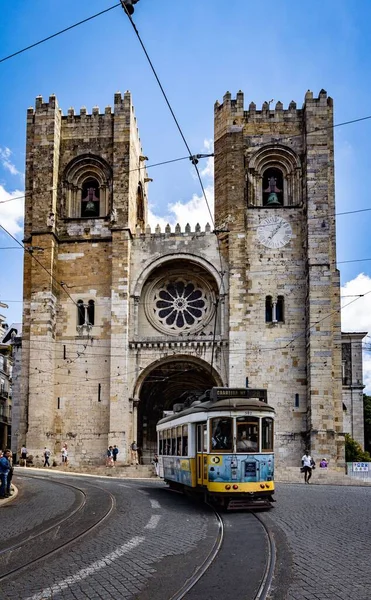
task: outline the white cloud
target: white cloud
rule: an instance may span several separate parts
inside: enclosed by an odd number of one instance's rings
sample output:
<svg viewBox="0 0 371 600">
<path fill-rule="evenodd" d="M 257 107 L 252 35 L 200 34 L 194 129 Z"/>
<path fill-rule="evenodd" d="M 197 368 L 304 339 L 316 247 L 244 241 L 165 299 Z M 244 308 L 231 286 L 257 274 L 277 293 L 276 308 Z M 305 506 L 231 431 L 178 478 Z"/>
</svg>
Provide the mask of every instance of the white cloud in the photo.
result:
<svg viewBox="0 0 371 600">
<path fill-rule="evenodd" d="M 149 208 L 149 222 L 153 230 L 158 223 L 163 231 L 168 222 L 173 230 L 176 224 L 180 224 L 182 231 L 184 231 L 185 226 L 188 222 L 191 227 L 191 231 L 194 231 L 197 223 L 201 226 L 202 231 L 208 222 L 213 230 L 213 224 L 204 196 L 200 195 L 194 194 L 188 202 L 183 203 L 179 201 L 177 202 L 168 204 L 167 208 L 168 212 L 163 218 L 156 215 Z M 214 214 L 214 188 L 212 184 L 204 188 L 206 196 L 212 215 Z"/>
<path fill-rule="evenodd" d="M 7 147 L 2 148 L 1 146 L 0 148 L 0 160 L 3 167 L 7 170 L 13 175 L 18 175 L 22 177 L 23 179 L 24 175 L 24 174 L 17 169 L 10 159 L 10 158 L 12 154 L 11 150 Z"/>
<path fill-rule="evenodd" d="M 24 206 L 24 192 L 17 190 L 10 193 L 6 191 L 4 187 L 0 185 L 0 224 L 13 235 L 15 235 L 21 232 L 23 228 Z"/>
<path fill-rule="evenodd" d="M 366 293 L 371 291 L 371 277 L 361 273 L 354 279 L 346 283 L 341 289 L 342 299 L 341 303 L 342 307 L 341 315 L 342 331 L 367 332 L 371 336 L 371 293 Z M 371 395 L 371 356 L 370 351 L 365 350 L 363 356 L 363 364 L 364 384 L 366 385 L 365 392 Z M 371 339 L 367 338 L 364 341 L 369 348 Z M 356 296 L 366 294 L 362 297 L 357 298 Z"/>
<path fill-rule="evenodd" d="M 149 207 L 149 215 L 148 219 L 152 229 L 158 224 L 163 232 L 166 225 L 170 224 L 172 231 L 178 222 L 184 232 L 185 225 L 189 223 L 191 227 L 191 231 L 194 231 L 196 224 L 200 225 L 203 231 L 207 222 L 213 230 L 214 206 L 214 158 L 209 156 L 203 164 L 204 159 L 199 159 L 198 168 L 203 181 L 207 203 L 202 193 L 200 195 L 194 194 L 190 200 L 183 203 L 179 201 L 167 204 L 167 209 L 168 213 L 163 217 L 157 216 Z M 203 145 L 204 153 L 208 154 L 213 152 L 213 139 L 205 139 Z M 197 175 L 192 167 L 193 176 L 198 183 Z M 200 165 L 204 165 L 203 169 Z"/>
</svg>

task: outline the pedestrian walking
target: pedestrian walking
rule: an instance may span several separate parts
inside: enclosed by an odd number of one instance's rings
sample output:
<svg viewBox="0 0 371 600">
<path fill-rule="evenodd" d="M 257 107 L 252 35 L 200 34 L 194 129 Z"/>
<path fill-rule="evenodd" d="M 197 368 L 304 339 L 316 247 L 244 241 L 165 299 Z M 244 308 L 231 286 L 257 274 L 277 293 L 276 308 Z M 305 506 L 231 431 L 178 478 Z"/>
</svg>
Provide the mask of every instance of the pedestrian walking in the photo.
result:
<svg viewBox="0 0 371 600">
<path fill-rule="evenodd" d="M 7 478 L 6 490 L 5 495 L 7 496 L 11 496 L 11 483 L 13 476 L 14 471 L 13 464 L 12 452 L 9 449 L 5 451 L 5 456 L 7 457 L 10 467 Z"/>
<path fill-rule="evenodd" d="M 44 447 L 44 465 L 42 466 L 46 467 L 46 466 L 50 467 L 49 459 L 51 454 L 50 450 L 46 447 Z"/>
<path fill-rule="evenodd" d="M 61 454 L 62 458 L 62 464 L 67 465 L 68 461 L 68 451 L 67 444 L 64 444 L 62 448 Z"/>
<path fill-rule="evenodd" d="M 309 454 L 308 450 L 306 450 L 305 453 L 302 458 L 302 472 L 304 472 L 304 482 L 309 484 L 312 475 L 312 471 L 315 467 L 315 462 Z"/>
<path fill-rule="evenodd" d="M 159 455 L 155 454 L 153 460 L 152 459 L 152 464 L 154 465 L 156 476 L 159 476 L 159 465 L 158 456 Z"/>
<path fill-rule="evenodd" d="M 23 462 L 23 466 L 26 467 L 27 453 L 27 449 L 25 445 L 23 445 L 21 449 L 21 459 Z"/>
<path fill-rule="evenodd" d="M 130 447 L 131 451 L 131 464 L 138 465 L 138 447 L 136 441 L 134 440 L 131 445 Z"/>
<path fill-rule="evenodd" d="M 114 465 L 113 465 L 114 467 L 117 460 L 117 458 L 119 451 L 117 445 L 114 445 L 112 452 L 112 454 Z"/>
<path fill-rule="evenodd" d="M 113 447 L 111 446 L 109 446 L 107 450 L 106 457 L 106 467 L 112 467 L 114 466 L 113 451 Z"/>
</svg>

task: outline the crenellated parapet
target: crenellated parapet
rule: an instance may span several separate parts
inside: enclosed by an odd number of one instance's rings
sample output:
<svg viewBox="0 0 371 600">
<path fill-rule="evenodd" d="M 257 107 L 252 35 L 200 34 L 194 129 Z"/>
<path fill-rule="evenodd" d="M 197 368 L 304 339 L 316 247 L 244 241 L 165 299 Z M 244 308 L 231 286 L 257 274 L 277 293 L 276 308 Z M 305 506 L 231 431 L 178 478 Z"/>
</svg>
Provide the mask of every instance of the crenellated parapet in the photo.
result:
<svg viewBox="0 0 371 600">
<path fill-rule="evenodd" d="M 202 230 L 200 225 L 197 223 L 193 232 L 189 223 L 185 225 L 183 233 L 179 222 L 173 227 L 173 231 L 169 223 L 166 225 L 164 230 L 164 232 L 159 224 L 155 225 L 154 232 L 149 224 L 144 228 L 138 225 L 137 226 L 135 232 L 136 236 L 149 236 L 162 237 L 165 239 L 169 237 L 184 236 L 201 236 L 208 235 L 212 233 L 211 227 L 209 223 L 206 224 L 204 229 Z"/>
<path fill-rule="evenodd" d="M 247 110 L 245 110 L 244 101 L 244 95 L 241 90 L 236 94 L 236 98 L 232 98 L 231 92 L 227 92 L 224 96 L 221 104 L 217 101 L 214 106 L 215 126 L 215 139 L 217 139 L 227 132 L 237 131 L 243 129 L 250 124 L 257 126 L 261 124 L 272 126 L 286 123 L 293 124 L 302 122 L 305 114 L 309 110 L 313 109 L 317 110 L 322 107 L 328 107 L 332 109 L 333 103 L 332 98 L 327 96 L 327 92 L 322 89 L 316 99 L 310 89 L 306 92 L 302 108 L 297 108 L 296 101 L 291 101 L 285 110 L 282 101 L 277 101 L 274 105 L 272 100 L 263 102 L 260 111 L 254 102 L 250 102 Z"/>
</svg>

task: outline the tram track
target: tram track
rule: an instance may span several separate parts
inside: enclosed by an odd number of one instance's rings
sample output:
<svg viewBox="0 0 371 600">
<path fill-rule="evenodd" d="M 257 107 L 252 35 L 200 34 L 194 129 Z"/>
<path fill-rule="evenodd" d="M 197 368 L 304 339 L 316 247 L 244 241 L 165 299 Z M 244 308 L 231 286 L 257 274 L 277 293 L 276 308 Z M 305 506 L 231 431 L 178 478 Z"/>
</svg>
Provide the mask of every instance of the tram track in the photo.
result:
<svg viewBox="0 0 371 600">
<path fill-rule="evenodd" d="M 187 580 L 180 589 L 171 596 L 168 600 L 183 600 L 192 591 L 193 593 L 191 597 L 197 598 L 197 585 L 211 566 L 217 566 L 217 560 L 225 538 L 225 525 L 222 515 L 209 505 L 216 517 L 218 522 L 218 532 L 213 546 L 209 553 L 203 562 L 191 576 Z M 276 563 L 276 551 L 273 537 L 269 529 L 262 519 L 255 513 L 248 513 L 252 514 L 262 527 L 265 533 L 267 543 L 268 553 L 264 571 L 257 592 L 252 596 L 241 595 L 240 591 L 235 589 L 236 596 L 244 600 L 266 600 L 268 596 L 272 582 Z M 220 598 L 225 598 L 227 591 L 220 586 Z"/>
<path fill-rule="evenodd" d="M 72 489 L 80 495 L 80 501 L 77 507 L 61 518 L 57 519 L 53 524 L 39 530 L 33 534 L 29 535 L 26 539 L 4 548 L 0 551 L 0 583 L 4 582 L 19 573 L 65 549 L 79 541 L 99 527 L 112 513 L 116 504 L 114 496 L 107 490 L 93 484 L 84 482 L 84 486 L 90 489 L 88 493 L 74 484 L 48 479 L 48 482 Z M 24 478 L 44 480 L 44 478 L 36 475 L 23 475 Z M 108 509 L 102 506 L 108 502 L 102 502 L 102 495 L 109 500 Z M 33 558 L 29 560 L 29 553 L 33 554 Z M 9 563 L 13 566 L 8 568 Z"/>
</svg>

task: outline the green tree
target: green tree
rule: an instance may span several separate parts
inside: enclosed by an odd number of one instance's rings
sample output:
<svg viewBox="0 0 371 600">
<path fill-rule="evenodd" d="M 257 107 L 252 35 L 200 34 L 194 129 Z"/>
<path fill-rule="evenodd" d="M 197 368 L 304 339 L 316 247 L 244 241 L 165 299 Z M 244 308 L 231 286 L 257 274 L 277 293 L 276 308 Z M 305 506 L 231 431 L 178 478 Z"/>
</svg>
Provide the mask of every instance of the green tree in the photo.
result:
<svg viewBox="0 0 371 600">
<path fill-rule="evenodd" d="M 371 452 L 371 396 L 364 394 L 364 426 L 365 448 L 366 451 Z"/>
<path fill-rule="evenodd" d="M 349 434 L 345 434 L 345 456 L 346 462 L 371 462 L 371 457 L 369 452 L 363 451 L 359 443 L 354 440 Z"/>
</svg>

